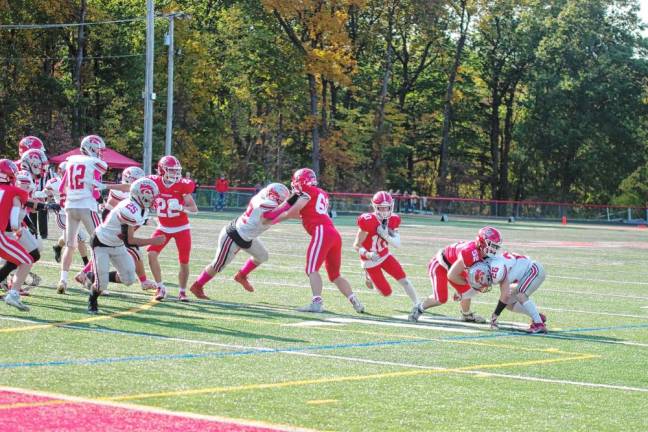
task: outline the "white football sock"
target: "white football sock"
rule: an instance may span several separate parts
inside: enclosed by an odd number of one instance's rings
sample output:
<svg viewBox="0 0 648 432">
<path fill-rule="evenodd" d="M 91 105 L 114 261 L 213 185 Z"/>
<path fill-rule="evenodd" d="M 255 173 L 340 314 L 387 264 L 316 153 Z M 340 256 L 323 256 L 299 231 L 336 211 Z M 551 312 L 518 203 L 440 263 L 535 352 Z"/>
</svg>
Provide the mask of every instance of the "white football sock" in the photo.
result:
<svg viewBox="0 0 648 432">
<path fill-rule="evenodd" d="M 532 318 L 533 318 L 529 311 L 524 308 L 519 302 L 515 302 L 513 305 L 509 305 L 511 306 L 511 310 L 514 312 L 526 315 Z"/>
<path fill-rule="evenodd" d="M 542 323 L 542 321 L 538 311 L 535 304 L 530 298 L 527 302 L 522 305 L 524 308 L 532 318 L 534 323 Z"/>
<path fill-rule="evenodd" d="M 68 275 L 68 271 L 61 271 L 60 274 L 60 281 L 67 281 Z"/>
<path fill-rule="evenodd" d="M 398 281 L 402 286 L 408 296 L 411 300 L 414 305 L 415 305 L 419 302 L 418 297 L 416 291 L 413 286 L 409 280 L 409 279 L 405 278 Z"/>
</svg>

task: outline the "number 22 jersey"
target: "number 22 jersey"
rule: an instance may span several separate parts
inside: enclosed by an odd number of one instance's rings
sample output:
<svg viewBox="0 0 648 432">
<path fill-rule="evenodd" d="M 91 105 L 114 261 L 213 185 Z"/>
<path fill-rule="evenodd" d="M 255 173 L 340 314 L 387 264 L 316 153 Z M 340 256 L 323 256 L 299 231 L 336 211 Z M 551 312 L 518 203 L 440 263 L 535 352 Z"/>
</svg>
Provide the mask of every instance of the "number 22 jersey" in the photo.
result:
<svg viewBox="0 0 648 432">
<path fill-rule="evenodd" d="M 194 189 L 194 182 L 188 179 L 181 179 L 169 186 L 166 186 L 161 176 L 157 175 L 152 175 L 148 177 L 155 182 L 159 189 L 160 193 L 155 203 L 158 221 L 158 229 L 163 232 L 171 234 L 190 229 L 189 219 L 187 213 L 169 208 L 170 203 L 184 205 L 184 199 L 186 195 L 190 195 Z"/>
</svg>

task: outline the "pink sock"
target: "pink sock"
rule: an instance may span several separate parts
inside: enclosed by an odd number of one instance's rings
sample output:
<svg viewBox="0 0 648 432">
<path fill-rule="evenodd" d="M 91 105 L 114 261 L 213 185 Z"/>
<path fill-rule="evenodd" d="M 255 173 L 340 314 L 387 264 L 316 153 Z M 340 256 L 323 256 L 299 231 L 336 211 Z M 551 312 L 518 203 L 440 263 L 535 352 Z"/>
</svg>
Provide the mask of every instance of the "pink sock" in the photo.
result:
<svg viewBox="0 0 648 432">
<path fill-rule="evenodd" d="M 206 271 L 203 271 L 199 276 L 197 280 L 196 281 L 197 284 L 202 287 L 203 286 L 210 281 L 213 277 L 214 276 L 210 276 Z"/>
<path fill-rule="evenodd" d="M 143 282 L 147 279 L 145 275 L 143 276 L 138 276 L 139 281 L 142 282 Z"/>
<path fill-rule="evenodd" d="M 91 271 L 92 267 L 92 260 L 90 260 L 85 266 L 82 270 L 83 273 L 87 273 Z"/>
<path fill-rule="evenodd" d="M 239 271 L 240 275 L 246 276 L 255 269 L 255 268 L 259 266 L 254 262 L 252 258 L 248 258 L 248 259 L 244 265 Z"/>
</svg>

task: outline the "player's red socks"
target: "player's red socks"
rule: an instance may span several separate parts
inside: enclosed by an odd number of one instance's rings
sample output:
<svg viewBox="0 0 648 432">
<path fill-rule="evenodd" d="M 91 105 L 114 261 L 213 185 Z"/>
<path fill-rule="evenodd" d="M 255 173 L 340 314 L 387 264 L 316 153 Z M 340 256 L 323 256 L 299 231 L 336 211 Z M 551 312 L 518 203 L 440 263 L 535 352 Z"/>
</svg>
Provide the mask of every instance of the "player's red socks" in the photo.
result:
<svg viewBox="0 0 648 432">
<path fill-rule="evenodd" d="M 248 259 L 244 265 L 239 271 L 240 274 L 245 277 L 257 267 L 259 266 L 254 262 L 252 258 L 248 258 Z"/>
<path fill-rule="evenodd" d="M 214 276 L 210 276 L 206 271 L 203 271 L 199 276 L 197 280 L 196 279 L 196 284 L 197 284 L 201 287 L 203 286 L 210 281 L 213 277 Z"/>
</svg>

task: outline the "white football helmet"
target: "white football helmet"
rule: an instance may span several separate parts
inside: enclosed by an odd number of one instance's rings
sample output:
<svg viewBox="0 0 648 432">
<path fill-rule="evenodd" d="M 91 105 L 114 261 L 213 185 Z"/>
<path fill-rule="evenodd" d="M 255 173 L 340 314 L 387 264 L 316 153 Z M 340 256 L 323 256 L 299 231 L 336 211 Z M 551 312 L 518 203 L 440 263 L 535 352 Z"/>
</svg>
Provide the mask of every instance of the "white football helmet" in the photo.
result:
<svg viewBox="0 0 648 432">
<path fill-rule="evenodd" d="M 32 176 L 37 176 L 39 177 L 45 175 L 49 166 L 48 158 L 47 157 L 43 150 L 35 148 L 30 149 L 23 153 L 20 159 L 20 169 L 28 171 Z"/>
<path fill-rule="evenodd" d="M 34 191 L 35 187 L 33 179 L 31 173 L 25 170 L 19 170 L 16 175 L 16 183 L 15 181 L 16 186 L 30 193 Z"/>
<path fill-rule="evenodd" d="M 122 184 L 131 184 L 135 181 L 145 176 L 145 171 L 141 168 L 136 166 L 132 166 L 127 168 L 123 170 L 122 175 Z"/>
<path fill-rule="evenodd" d="M 289 189 L 283 184 L 279 183 L 271 183 L 263 189 L 261 193 L 263 198 L 271 201 L 278 205 L 285 201 L 289 197 L 290 193 Z"/>
<path fill-rule="evenodd" d="M 67 162 L 65 161 L 64 161 L 60 163 L 57 168 L 57 175 L 61 177 L 63 176 L 66 170 L 67 166 Z"/>
<path fill-rule="evenodd" d="M 156 199 L 159 194 L 159 189 L 156 183 L 152 180 L 146 177 L 142 177 L 131 184 L 130 191 L 130 198 L 146 209 L 150 209 L 154 204 Z"/>
<path fill-rule="evenodd" d="M 493 284 L 498 284 L 502 282 L 507 276 L 508 271 L 505 260 L 501 256 L 490 258 L 486 260 L 490 268 L 490 272 L 491 278 Z"/>
<path fill-rule="evenodd" d="M 492 283 L 489 265 L 482 261 L 479 261 L 468 268 L 468 282 L 471 287 L 476 290 L 483 293 L 489 291 Z"/>
<path fill-rule="evenodd" d="M 106 147 L 104 140 L 100 136 L 96 135 L 88 135 L 82 139 L 80 146 L 81 153 L 91 157 L 102 159 L 103 152 Z"/>
</svg>

